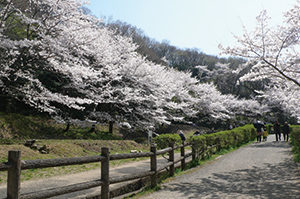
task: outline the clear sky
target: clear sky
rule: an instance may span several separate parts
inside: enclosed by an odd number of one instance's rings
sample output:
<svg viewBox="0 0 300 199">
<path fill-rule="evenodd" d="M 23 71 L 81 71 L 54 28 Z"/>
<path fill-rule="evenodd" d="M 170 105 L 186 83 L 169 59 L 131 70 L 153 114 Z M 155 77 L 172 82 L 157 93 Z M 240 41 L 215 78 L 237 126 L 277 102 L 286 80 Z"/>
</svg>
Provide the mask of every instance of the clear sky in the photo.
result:
<svg viewBox="0 0 300 199">
<path fill-rule="evenodd" d="M 267 9 L 268 13 L 271 17 L 271 24 L 281 24 L 283 12 L 288 11 L 297 0 L 90 0 L 91 5 L 85 5 L 99 18 L 112 18 L 113 21 L 118 20 L 128 23 L 144 31 L 146 35 L 160 42 L 164 40 L 169 40 L 170 44 L 180 48 L 199 48 L 203 53 L 211 55 L 218 55 L 220 52 L 217 46 L 221 43 L 225 46 L 233 46 L 236 44 L 233 35 L 241 35 L 243 31 L 242 25 L 246 26 L 247 30 L 253 30 L 256 22 L 256 17 L 262 9 Z"/>
</svg>

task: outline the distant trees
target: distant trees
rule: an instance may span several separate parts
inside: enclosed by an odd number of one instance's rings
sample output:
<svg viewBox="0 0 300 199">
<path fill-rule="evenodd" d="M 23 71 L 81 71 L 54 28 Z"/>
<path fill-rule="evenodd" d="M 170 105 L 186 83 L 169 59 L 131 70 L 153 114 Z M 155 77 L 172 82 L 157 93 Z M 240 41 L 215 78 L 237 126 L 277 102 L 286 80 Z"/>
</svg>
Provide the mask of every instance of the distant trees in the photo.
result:
<svg viewBox="0 0 300 199">
<path fill-rule="evenodd" d="M 136 52 L 146 57 L 146 59 L 155 63 L 172 67 L 180 71 L 190 71 L 193 77 L 197 77 L 202 82 L 213 82 L 222 94 L 232 94 L 237 96 L 240 98 L 250 98 L 255 96 L 257 94 L 253 91 L 263 89 L 263 85 L 258 82 L 247 82 L 239 83 L 238 79 L 245 74 L 246 70 L 250 70 L 251 67 L 241 70 L 237 73 L 240 64 L 244 64 L 246 61 L 245 59 L 229 57 L 230 58 L 220 58 L 216 56 L 207 55 L 195 48 L 193 49 L 180 49 L 174 46 L 170 45 L 168 41 L 157 42 L 157 41 L 146 36 L 143 31 L 134 26 L 118 20 L 119 21 L 111 21 L 106 24 L 108 28 L 113 30 L 117 34 L 132 38 L 133 42 L 137 44 Z M 221 65 L 227 65 L 228 70 L 225 71 L 219 67 Z M 199 66 L 206 67 L 205 71 L 199 71 Z"/>
<path fill-rule="evenodd" d="M 284 107 L 284 110 L 291 113 L 299 119 L 300 119 L 300 112 L 298 107 L 299 103 L 300 89 L 300 74 L 299 69 L 300 65 L 299 58 L 299 22 L 300 24 L 299 18 L 300 4 L 298 0 L 297 3 L 289 10 L 284 14 L 285 20 L 283 24 L 275 27 L 270 27 L 268 24 L 269 18 L 265 9 L 263 10 L 257 18 L 257 27 L 252 32 L 248 32 L 245 28 L 244 34 L 240 37 L 236 37 L 240 44 L 239 46 L 233 47 L 220 47 L 224 52 L 235 56 L 239 56 L 248 59 L 248 63 L 254 65 L 249 72 L 239 79 L 242 81 L 258 81 L 267 80 L 266 90 L 260 93 L 264 98 L 270 101 L 278 102 L 280 106 Z"/>
<path fill-rule="evenodd" d="M 140 29 L 136 27 L 118 20 L 116 21 L 107 22 L 106 26 L 117 34 L 128 37 L 132 38 L 132 41 L 138 45 L 136 51 L 147 58 L 147 60 L 151 61 L 158 64 L 168 65 L 181 71 L 183 70 L 188 71 L 186 70 L 193 71 L 195 66 L 200 65 L 207 65 L 211 70 L 214 66 L 219 60 L 218 56 L 213 56 L 207 55 L 201 52 L 197 49 L 180 49 L 174 46 L 170 45 L 167 39 L 160 43 L 155 40 L 150 38 Z"/>
<path fill-rule="evenodd" d="M 166 63 L 161 58 L 164 56 L 159 56 L 150 48 L 158 43 L 155 40 L 151 39 L 147 36 L 146 36 L 142 30 L 136 27 L 126 23 L 119 20 L 116 21 L 112 21 L 107 24 L 107 27 L 113 31 L 114 31 L 116 35 L 120 35 L 125 36 L 131 38 L 134 43 L 138 45 L 137 46 L 136 52 L 137 52 L 143 56 L 147 58 L 146 59 L 155 63 L 160 64 L 166 65 Z"/>
</svg>

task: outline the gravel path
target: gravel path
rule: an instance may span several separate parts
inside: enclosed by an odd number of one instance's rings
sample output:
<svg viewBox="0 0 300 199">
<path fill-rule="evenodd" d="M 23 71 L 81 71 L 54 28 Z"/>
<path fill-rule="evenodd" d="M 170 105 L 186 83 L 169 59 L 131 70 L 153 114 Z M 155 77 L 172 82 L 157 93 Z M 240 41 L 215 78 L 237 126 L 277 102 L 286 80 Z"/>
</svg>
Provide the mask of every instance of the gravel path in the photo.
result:
<svg viewBox="0 0 300 199">
<path fill-rule="evenodd" d="M 254 143 L 226 155 L 224 155 L 206 164 L 195 169 L 194 171 L 176 178 L 170 182 L 162 184 L 162 189 L 148 196 L 143 196 L 143 199 L 167 199 L 180 198 L 189 199 L 194 198 L 209 199 L 213 198 L 232 199 L 258 198 L 263 199 L 295 199 L 300 198 L 300 176 L 297 164 L 293 162 L 292 158 L 291 147 L 288 142 L 275 142 L 274 135 L 270 135 L 267 142 L 258 143 Z"/>
</svg>

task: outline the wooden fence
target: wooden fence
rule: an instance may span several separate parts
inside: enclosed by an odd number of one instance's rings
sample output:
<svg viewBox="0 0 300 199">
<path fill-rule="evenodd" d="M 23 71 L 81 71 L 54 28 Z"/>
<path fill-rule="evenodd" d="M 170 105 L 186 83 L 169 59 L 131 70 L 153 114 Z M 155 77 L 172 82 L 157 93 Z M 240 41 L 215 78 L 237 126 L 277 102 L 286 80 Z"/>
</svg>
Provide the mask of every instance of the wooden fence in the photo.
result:
<svg viewBox="0 0 300 199">
<path fill-rule="evenodd" d="M 181 170 L 185 169 L 186 163 L 186 158 L 191 156 L 195 159 L 195 155 L 193 152 L 189 153 L 185 153 L 185 147 L 191 146 L 183 142 L 180 146 L 174 147 L 174 143 L 170 143 L 168 148 L 157 150 L 155 145 L 150 146 L 150 152 L 121 154 L 110 154 L 108 148 L 101 148 L 101 155 L 69 158 L 34 160 L 21 160 L 21 151 L 8 151 L 8 162 L 0 163 L 0 171 L 8 171 L 7 188 L 7 199 L 36 199 L 47 198 L 61 195 L 101 186 L 101 199 L 109 199 L 109 185 L 112 184 L 138 179 L 150 176 L 151 180 L 151 187 L 155 187 L 158 182 L 158 173 L 169 167 L 169 172 L 170 176 L 173 176 L 175 172 L 175 164 L 180 162 Z M 70 185 L 46 190 L 42 190 L 37 192 L 21 194 L 20 192 L 21 186 L 21 170 L 63 166 L 91 163 L 94 162 L 101 162 L 101 179 L 87 182 Z M 150 157 L 150 170 L 145 172 L 117 177 L 109 177 L 109 161 L 116 160 L 134 158 L 140 158 L 143 157 Z M 168 162 L 159 168 L 157 165 L 157 156 L 165 154 L 165 153 L 169 153 Z M 180 148 L 180 157 L 175 160 L 175 150 Z"/>
</svg>

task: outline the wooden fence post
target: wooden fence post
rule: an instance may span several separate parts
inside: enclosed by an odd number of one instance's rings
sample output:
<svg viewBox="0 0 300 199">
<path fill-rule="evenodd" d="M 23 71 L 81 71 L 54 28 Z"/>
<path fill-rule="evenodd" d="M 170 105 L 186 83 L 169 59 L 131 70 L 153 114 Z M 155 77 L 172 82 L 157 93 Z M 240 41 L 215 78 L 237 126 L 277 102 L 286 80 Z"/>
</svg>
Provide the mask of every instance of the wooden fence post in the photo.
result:
<svg viewBox="0 0 300 199">
<path fill-rule="evenodd" d="M 113 134 L 113 129 L 114 121 L 109 121 L 109 133 L 112 134 Z"/>
<path fill-rule="evenodd" d="M 186 165 L 185 164 L 185 142 L 183 141 L 181 149 L 181 158 L 183 158 L 181 161 L 181 170 L 184 170 Z"/>
<path fill-rule="evenodd" d="M 7 189 L 7 199 L 19 199 L 20 197 L 20 190 L 21 164 L 21 151 L 9 151 L 8 156 L 8 161 L 11 166 L 12 167 L 8 170 Z"/>
<path fill-rule="evenodd" d="M 152 144 L 150 148 L 150 152 L 155 153 L 151 156 L 150 161 L 150 165 L 151 163 L 150 168 L 151 166 L 150 170 L 156 172 L 152 175 L 151 176 L 151 188 L 154 188 L 157 184 L 157 161 L 156 148 L 156 144 Z"/>
<path fill-rule="evenodd" d="M 221 141 L 220 137 L 217 137 L 217 151 L 221 151 Z"/>
<path fill-rule="evenodd" d="M 172 149 L 169 153 L 169 161 L 174 163 L 171 165 L 170 166 L 170 176 L 174 176 L 175 172 L 175 168 L 174 161 L 175 160 L 174 155 L 174 144 L 172 141 L 170 144 L 169 142 L 169 147 L 173 148 Z"/>
<path fill-rule="evenodd" d="M 101 151 L 101 156 L 107 157 L 106 158 L 106 160 L 102 161 L 101 164 L 101 180 L 104 182 L 102 186 L 101 187 L 101 199 L 108 199 L 109 197 L 109 149 L 107 148 L 102 148 Z"/>
<path fill-rule="evenodd" d="M 196 148 L 194 143 L 192 143 L 192 161 L 195 161 L 196 159 Z"/>
</svg>

